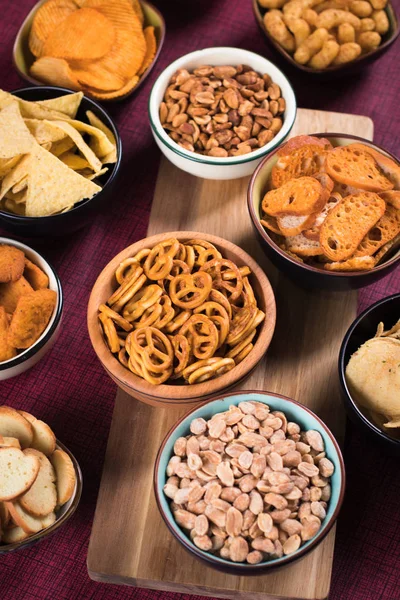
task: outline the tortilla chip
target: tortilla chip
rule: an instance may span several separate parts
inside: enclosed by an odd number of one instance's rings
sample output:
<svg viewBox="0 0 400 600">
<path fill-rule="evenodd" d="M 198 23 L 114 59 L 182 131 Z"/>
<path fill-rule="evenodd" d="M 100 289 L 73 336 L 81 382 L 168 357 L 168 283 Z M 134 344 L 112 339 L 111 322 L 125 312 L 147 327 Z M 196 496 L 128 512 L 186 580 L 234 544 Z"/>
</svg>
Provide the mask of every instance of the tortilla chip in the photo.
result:
<svg viewBox="0 0 400 600">
<path fill-rule="evenodd" d="M 73 141 L 70 137 L 66 136 L 64 139 L 58 142 L 53 143 L 49 151 L 55 156 L 59 157 L 61 155 L 75 147 L 75 145 Z"/>
<path fill-rule="evenodd" d="M 1 110 L 0 115 L 0 158 L 11 158 L 17 155 L 29 153 L 35 141 L 29 130 L 25 124 L 20 112 L 19 107 L 17 103 L 12 103 Z"/>
<path fill-rule="evenodd" d="M 28 177 L 26 174 L 26 176 L 22 178 L 19 182 L 12 187 L 12 193 L 15 195 L 17 195 L 27 187 L 28 183 Z"/>
<path fill-rule="evenodd" d="M 147 47 L 145 56 L 142 64 L 138 72 L 139 77 L 146 71 L 153 61 L 156 54 L 157 48 L 157 44 L 154 31 L 154 27 L 150 26 L 144 29 L 143 31 L 146 43 L 146 47 Z"/>
<path fill-rule="evenodd" d="M 68 117 L 62 113 L 51 109 L 36 102 L 26 101 L 3 90 L 0 90 L 0 110 L 12 104 L 17 104 L 19 107 L 22 118 L 55 120 L 68 120 Z"/>
<path fill-rule="evenodd" d="M 109 153 L 104 156 L 98 153 L 91 143 L 90 146 L 93 150 L 102 160 L 103 164 L 108 163 L 115 163 L 117 160 L 117 146 L 115 137 L 112 131 L 91 111 L 86 111 L 86 115 L 91 125 L 104 133 L 113 146 L 113 149 Z"/>
<path fill-rule="evenodd" d="M 105 167 L 96 173 L 94 173 L 89 169 L 84 169 L 79 171 L 80 174 L 84 177 L 89 180 L 93 180 L 98 178 L 105 174 L 108 170 L 108 169 L 109 168 Z"/>
<path fill-rule="evenodd" d="M 84 169 L 90 166 L 87 160 L 78 155 L 71 152 L 67 152 L 62 154 L 59 158 L 62 162 L 75 171 Z"/>
<path fill-rule="evenodd" d="M 33 291 L 33 288 L 23 275 L 17 281 L 5 283 L 0 283 L 0 305 L 3 306 L 8 313 L 13 313 L 17 305 L 19 298 L 24 295 Z"/>
<path fill-rule="evenodd" d="M 49 56 L 43 56 L 35 61 L 30 68 L 30 74 L 41 82 L 68 88 L 75 90 L 81 90 L 82 88 L 72 71 L 66 60 Z M 66 118 L 66 115 L 62 115 Z"/>
<path fill-rule="evenodd" d="M 81 90 L 79 92 L 68 94 L 54 98 L 37 102 L 37 103 L 46 107 L 63 113 L 71 119 L 75 119 L 78 110 L 84 94 Z"/>
<path fill-rule="evenodd" d="M 6 176 L 7 174 L 18 162 L 21 159 L 22 155 L 17 155 L 11 158 L 0 158 L 0 179 Z"/>
<path fill-rule="evenodd" d="M 66 137 L 66 134 L 60 130 L 50 126 L 47 121 L 43 120 L 35 119 L 24 119 L 26 125 L 31 133 L 39 144 L 44 144 L 50 142 L 56 142 Z"/>
<path fill-rule="evenodd" d="M 84 199 L 89 199 L 101 190 L 99 186 L 86 179 L 68 167 L 52 154 L 44 150 L 37 144 L 32 154 L 28 192 L 26 203 L 26 215 L 31 217 L 51 215 L 61 211 L 67 207 L 74 205 Z"/>
<path fill-rule="evenodd" d="M 49 279 L 45 272 L 27 258 L 25 256 L 25 263 L 24 276 L 34 290 L 47 288 L 49 285 Z"/>
<path fill-rule="evenodd" d="M 71 14 L 77 10 L 77 6 L 73 0 L 48 0 L 38 9 L 34 16 L 29 37 L 29 47 L 33 55 L 37 57 L 42 56 L 44 43 L 57 26 L 62 22 Z"/>
<path fill-rule="evenodd" d="M 43 146 L 41 147 L 47 151 L 51 151 L 50 150 L 52 146 L 52 143 L 50 142 L 46 142 L 39 145 Z"/>
<path fill-rule="evenodd" d="M 9 197 L 10 193 L 7 193 L 6 198 L 3 199 L 0 203 L 2 207 L 2 210 L 15 214 L 22 216 L 25 216 L 25 204 L 23 203 L 18 203 Z M 25 192 L 21 192 L 22 195 Z"/>
<path fill-rule="evenodd" d="M 25 204 L 28 191 L 27 185 L 24 189 L 16 193 L 10 191 L 6 193 L 5 198 L 12 201 L 17 207 L 17 209 L 18 215 L 21 210 L 25 211 Z M 21 205 L 21 208 L 19 208 L 19 205 Z"/>
<path fill-rule="evenodd" d="M 79 150 L 87 160 L 91 167 L 94 171 L 98 171 L 102 168 L 102 164 L 93 151 L 86 143 L 83 138 L 74 126 L 72 126 L 71 122 L 68 123 L 64 121 L 52 121 L 48 123 L 54 127 L 59 129 L 66 133 L 73 141 Z M 73 123 L 80 123 L 78 120 Z"/>
<path fill-rule="evenodd" d="M 103 159 L 102 158 L 115 150 L 115 146 L 113 141 L 109 139 L 107 134 L 102 129 L 87 123 L 78 120 L 74 120 L 69 122 L 70 125 L 83 134 L 88 134 L 91 138 L 89 145 L 98 158 Z"/>
<path fill-rule="evenodd" d="M 23 156 L 23 157 L 14 168 L 9 171 L 2 181 L 0 195 L 0 200 L 4 197 L 7 192 L 17 184 L 19 184 L 29 173 L 31 158 L 31 154 L 27 154 Z"/>
</svg>

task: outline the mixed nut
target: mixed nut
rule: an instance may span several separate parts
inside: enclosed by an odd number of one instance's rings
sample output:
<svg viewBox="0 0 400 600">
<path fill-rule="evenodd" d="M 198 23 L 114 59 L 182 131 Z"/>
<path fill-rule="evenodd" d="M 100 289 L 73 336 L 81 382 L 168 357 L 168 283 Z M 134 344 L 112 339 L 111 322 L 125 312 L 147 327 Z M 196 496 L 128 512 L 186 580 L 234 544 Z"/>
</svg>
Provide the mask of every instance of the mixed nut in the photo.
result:
<svg viewBox="0 0 400 600">
<path fill-rule="evenodd" d="M 190 538 L 198 548 L 234 562 L 244 562 L 255 564 L 291 554 L 318 533 L 324 520 L 331 495 L 330 478 L 334 471 L 334 465 L 326 456 L 323 438 L 317 430 L 302 431 L 298 424 L 288 421 L 282 411 L 271 411 L 268 405 L 255 401 L 246 401 L 230 407 L 228 411 L 214 415 L 210 420 L 195 418 L 190 425 L 190 435 L 175 440 L 174 451 L 166 470 L 168 478 L 164 487 L 164 493 L 171 501 L 170 506 L 177 524 L 189 532 Z"/>
<path fill-rule="evenodd" d="M 270 142 L 281 129 L 286 106 L 279 87 L 268 74 L 259 74 L 247 65 L 229 66 L 205 66 L 198 67 L 191 72 L 185 69 L 178 70 L 171 79 L 164 95 L 164 100 L 161 104 L 159 113 L 162 126 L 176 143 L 187 150 L 201 154 L 216 157 L 228 157 L 244 155 L 258 149 Z"/>
</svg>

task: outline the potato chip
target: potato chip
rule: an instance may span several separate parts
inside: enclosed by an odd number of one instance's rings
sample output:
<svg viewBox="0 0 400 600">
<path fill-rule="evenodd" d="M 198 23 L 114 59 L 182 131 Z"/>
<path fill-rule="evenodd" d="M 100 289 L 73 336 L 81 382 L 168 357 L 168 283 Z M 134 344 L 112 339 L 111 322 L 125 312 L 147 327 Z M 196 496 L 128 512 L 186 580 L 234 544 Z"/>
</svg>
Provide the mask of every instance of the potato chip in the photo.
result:
<svg viewBox="0 0 400 600">
<path fill-rule="evenodd" d="M 28 192 L 26 203 L 26 215 L 31 217 L 46 216 L 59 212 L 66 208 L 74 205 L 84 199 L 92 197 L 101 190 L 99 186 L 86 179 L 68 167 L 56 157 L 35 144 L 32 154 Z"/>
<path fill-rule="evenodd" d="M 146 53 L 141 66 L 138 72 L 139 77 L 145 72 L 152 62 L 155 56 L 157 49 L 157 44 L 154 31 L 154 27 L 150 26 L 144 29 L 143 31 L 146 43 Z"/>
<path fill-rule="evenodd" d="M 143 27 L 144 19 L 144 15 L 143 10 L 141 5 L 140 0 L 131 0 L 132 5 L 133 9 L 139 18 L 140 21 Z"/>
<path fill-rule="evenodd" d="M 48 142 L 56 142 L 61 140 L 65 138 L 66 136 L 65 132 L 50 126 L 47 121 L 43 120 L 35 119 L 24 119 L 26 125 L 31 133 L 39 144 L 45 144 Z"/>
<path fill-rule="evenodd" d="M 114 92 L 98 92 L 90 88 L 88 90 L 91 96 L 97 99 L 104 100 L 109 100 L 122 97 L 129 93 L 137 84 L 140 78 L 135 74 L 122 88 Z"/>
<path fill-rule="evenodd" d="M 0 158 L 0 179 L 2 179 L 18 162 L 22 157 L 22 155 L 17 155 L 11 158 Z"/>
<path fill-rule="evenodd" d="M 83 139 L 83 138 L 80 134 L 71 124 L 64 121 L 52 121 L 48 123 L 54 127 L 58 128 L 65 132 L 73 141 L 79 150 L 85 157 L 93 170 L 97 172 L 103 167 L 101 162 Z"/>
<path fill-rule="evenodd" d="M 113 149 L 106 155 L 102 157 L 101 155 L 97 153 L 94 147 L 90 143 L 90 146 L 97 155 L 102 158 L 103 164 L 108 163 L 115 163 L 117 160 L 117 152 L 116 148 L 117 146 L 115 138 L 113 133 L 95 114 L 91 111 L 86 111 L 86 115 L 91 125 L 105 134 L 107 138 L 113 145 Z"/>
<path fill-rule="evenodd" d="M 34 62 L 30 69 L 30 74 L 37 79 L 45 83 L 69 88 L 75 90 L 81 90 L 82 88 L 65 59 L 46 56 L 38 59 Z"/>
<path fill-rule="evenodd" d="M 53 143 L 49 151 L 55 156 L 59 157 L 61 155 L 75 147 L 75 145 L 73 141 L 70 137 L 66 136 L 64 139 L 58 142 Z"/>
<path fill-rule="evenodd" d="M 34 16 L 29 38 L 29 48 L 34 56 L 39 57 L 42 55 L 44 43 L 57 25 L 64 21 L 68 16 L 77 10 L 77 4 L 72 0 L 47 0 L 37 11 Z"/>
<path fill-rule="evenodd" d="M 82 100 L 84 93 L 80 91 L 79 92 L 68 94 L 54 98 L 46 100 L 39 101 L 36 103 L 46 107 L 63 113 L 72 119 L 75 119 L 78 110 Z"/>
<path fill-rule="evenodd" d="M 0 200 L 4 197 L 6 193 L 28 175 L 30 166 L 31 158 L 31 154 L 25 154 L 15 167 L 12 168 L 2 181 L 0 195 Z"/>
<path fill-rule="evenodd" d="M 105 15 L 98 11 L 86 6 L 78 9 L 65 18 L 62 22 L 57 25 L 46 40 L 43 47 L 43 55 L 72 60 L 77 60 L 81 59 L 90 60 L 95 60 L 104 56 L 109 53 L 113 45 L 115 38 L 115 31 L 113 25 Z"/>
<path fill-rule="evenodd" d="M 75 171 L 84 169 L 90 167 L 88 161 L 80 156 L 71 152 L 67 152 L 63 154 L 59 157 L 62 162 Z"/>
<path fill-rule="evenodd" d="M 110 71 L 101 64 L 96 61 L 83 66 L 85 68 L 72 68 L 73 75 L 78 81 L 80 85 L 90 87 L 102 91 L 114 91 L 119 89 L 123 86 L 125 81 L 124 78 Z"/>
<path fill-rule="evenodd" d="M 17 155 L 29 153 L 35 141 L 29 130 L 25 124 L 20 111 L 19 107 L 17 103 L 13 103 L 0 110 L 0 158 L 11 158 Z"/>
</svg>

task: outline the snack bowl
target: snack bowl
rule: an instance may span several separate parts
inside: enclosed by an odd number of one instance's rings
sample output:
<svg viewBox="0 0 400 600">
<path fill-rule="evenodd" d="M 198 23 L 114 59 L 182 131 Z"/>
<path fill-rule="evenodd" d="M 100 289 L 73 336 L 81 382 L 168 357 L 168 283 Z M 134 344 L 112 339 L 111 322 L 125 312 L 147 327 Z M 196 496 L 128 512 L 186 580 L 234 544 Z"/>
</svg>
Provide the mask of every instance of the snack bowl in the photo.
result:
<svg viewBox="0 0 400 600">
<path fill-rule="evenodd" d="M 138 241 L 121 252 L 103 269 L 95 283 L 89 300 L 87 317 L 89 333 L 92 345 L 100 361 L 108 374 L 121 389 L 131 396 L 141 401 L 154 406 L 190 406 L 201 403 L 214 394 L 219 393 L 240 383 L 248 376 L 262 359 L 268 348 L 274 331 L 276 316 L 275 298 L 269 281 L 263 271 L 247 253 L 232 243 L 216 236 L 190 231 L 183 231 L 159 234 Z M 179 241 L 197 238 L 212 243 L 227 258 L 234 261 L 238 266 L 248 265 L 252 272 L 249 279 L 254 291 L 259 308 L 266 314 L 264 321 L 259 325 L 253 349 L 242 361 L 228 372 L 214 379 L 190 385 L 168 384 L 155 385 L 132 373 L 129 369 L 124 367 L 111 352 L 106 342 L 98 317 L 98 309 L 101 304 L 105 303 L 117 287 L 115 271 L 122 261 L 133 256 L 145 248 L 152 248 L 159 243 L 174 237 Z"/>
<path fill-rule="evenodd" d="M 384 54 L 397 39 L 400 33 L 400 29 L 396 13 L 390 1 L 384 9 L 389 21 L 389 29 L 387 33 L 382 36 L 382 43 L 375 49 L 370 52 L 361 55 L 356 59 L 343 65 L 336 65 L 330 66 L 325 69 L 315 69 L 299 63 L 294 60 L 293 56 L 289 53 L 270 35 L 265 26 L 263 19 L 266 10 L 260 6 L 258 0 L 252 0 L 253 10 L 256 21 L 260 28 L 268 44 L 276 50 L 283 58 L 287 62 L 295 69 L 303 73 L 321 80 L 328 79 L 335 77 L 350 75 L 359 71 L 364 67 L 370 64 Z"/>
<path fill-rule="evenodd" d="M 376 282 L 396 268 L 400 261 L 400 251 L 397 247 L 396 253 L 382 263 L 367 271 L 329 271 L 300 262 L 285 252 L 272 238 L 260 223 L 261 213 L 261 205 L 263 197 L 266 192 L 271 171 L 278 159 L 278 147 L 266 157 L 256 169 L 249 183 L 247 198 L 248 208 L 254 230 L 262 248 L 266 255 L 278 269 L 300 286 L 308 288 L 315 288 L 333 290 L 340 290 L 357 289 Z M 317 133 L 311 135 L 315 137 L 326 138 L 335 146 L 345 146 L 357 142 L 368 146 L 398 162 L 397 158 L 382 148 L 363 138 L 339 133 Z"/>
<path fill-rule="evenodd" d="M 293 126 L 296 115 L 296 100 L 292 87 L 284 74 L 272 63 L 259 55 L 249 51 L 237 48 L 220 47 L 199 50 L 183 56 L 172 63 L 160 74 L 151 91 L 149 101 L 149 115 L 151 128 L 155 141 L 164 155 L 177 167 L 197 177 L 222 180 L 240 178 L 251 174 L 263 157 L 285 140 Z M 210 65 L 214 66 L 229 65 L 234 66 L 240 64 L 247 64 L 260 74 L 269 74 L 274 82 L 281 88 L 282 96 L 286 102 L 286 107 L 282 128 L 270 142 L 251 153 L 235 157 L 212 157 L 189 151 L 177 144 L 166 132 L 162 127 L 159 115 L 159 108 L 171 78 L 178 69 L 186 69 L 191 70 L 201 65 Z"/>
<path fill-rule="evenodd" d="M 38 339 L 32 346 L 21 352 L 15 357 L 0 363 L 0 381 L 14 377 L 26 371 L 35 365 L 54 345 L 59 335 L 63 308 L 63 294 L 60 280 L 56 272 L 49 262 L 35 250 L 20 242 L 3 237 L 0 237 L 0 244 L 5 244 L 14 246 L 25 253 L 29 260 L 35 264 L 45 272 L 49 279 L 49 289 L 54 290 L 57 294 L 57 303 L 50 320 L 46 328 Z"/>
<path fill-rule="evenodd" d="M 117 129 L 113 121 L 103 108 L 95 101 L 84 95 L 75 119 L 87 122 L 86 111 L 90 110 L 113 132 L 117 145 L 117 162 L 108 165 L 108 171 L 97 180 L 103 189 L 89 199 L 85 199 L 78 203 L 71 209 L 65 212 L 43 217 L 29 217 L 12 213 L 4 210 L 0 210 L 0 226 L 17 236 L 28 237 L 55 237 L 70 234 L 84 227 L 93 221 L 94 216 L 110 201 L 121 164 L 122 152 L 122 143 Z M 50 99 L 65 95 L 75 93 L 65 88 L 50 86 L 37 86 L 18 89 L 11 93 L 27 101 L 37 101 Z"/>
<path fill-rule="evenodd" d="M 384 450 L 393 455 L 400 456 L 400 434 L 394 428 L 391 435 L 382 428 L 372 421 L 366 410 L 359 406 L 351 394 L 346 379 L 346 367 L 351 357 L 363 343 L 374 337 L 379 323 L 383 322 L 386 330 L 396 323 L 400 317 L 400 294 L 398 293 L 377 301 L 360 314 L 354 321 L 346 333 L 340 349 L 338 367 L 343 400 L 349 417 L 356 426 L 372 440 L 379 444 Z"/>
<path fill-rule="evenodd" d="M 29 36 L 35 14 L 38 10 L 47 0 L 40 0 L 31 10 L 20 27 L 15 40 L 13 50 L 13 62 L 16 69 L 21 78 L 35 85 L 43 85 L 43 83 L 31 75 L 29 71 L 35 59 L 29 48 Z M 151 64 L 140 78 L 136 86 L 126 94 L 115 98 L 101 101 L 110 102 L 121 101 L 136 92 L 144 82 L 152 70 L 157 61 L 163 45 L 165 37 L 165 22 L 163 17 L 159 10 L 149 2 L 145 0 L 140 0 L 144 16 L 144 26 L 153 26 L 157 44 L 157 51 Z"/>
<path fill-rule="evenodd" d="M 309 409 L 292 399 L 272 392 L 252 391 L 241 391 L 215 396 L 199 408 L 194 408 L 178 420 L 165 437 L 158 452 L 155 464 L 153 483 L 158 508 L 165 523 L 172 534 L 187 551 L 207 565 L 230 574 L 240 575 L 261 575 L 289 564 L 303 557 L 317 546 L 325 537 L 335 522 L 342 504 L 345 490 L 345 469 L 341 452 L 335 438 L 325 423 Z M 217 414 L 228 410 L 230 406 L 249 401 L 255 401 L 269 405 L 271 411 L 282 411 L 286 416 L 288 421 L 296 422 L 304 430 L 317 430 L 321 435 L 325 445 L 326 455 L 335 467 L 331 480 L 331 497 L 328 504 L 326 516 L 318 533 L 292 554 L 251 565 L 247 563 L 236 563 L 204 551 L 195 546 L 187 532 L 176 523 L 170 507 L 170 500 L 164 493 L 163 489 L 167 479 L 166 468 L 170 459 L 174 453 L 174 444 L 177 439 L 190 434 L 190 424 L 193 419 L 202 418 L 207 421 Z"/>
<path fill-rule="evenodd" d="M 74 514 L 79 504 L 83 487 L 83 479 L 80 467 L 76 459 L 70 450 L 62 443 L 56 439 L 56 449 L 60 449 L 67 453 L 73 464 L 76 476 L 76 482 L 74 490 L 70 500 L 57 510 L 55 523 L 40 531 L 21 541 L 9 544 L 4 544 L 0 543 L 0 555 L 5 555 L 18 550 L 29 547 L 48 538 L 59 530 Z"/>
</svg>

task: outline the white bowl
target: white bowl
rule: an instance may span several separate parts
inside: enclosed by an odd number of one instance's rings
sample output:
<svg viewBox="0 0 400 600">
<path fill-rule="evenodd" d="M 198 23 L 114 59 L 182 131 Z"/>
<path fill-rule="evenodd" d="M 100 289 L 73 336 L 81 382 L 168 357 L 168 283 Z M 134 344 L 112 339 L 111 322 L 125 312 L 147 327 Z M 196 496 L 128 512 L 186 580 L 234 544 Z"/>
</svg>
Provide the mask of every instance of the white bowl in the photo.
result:
<svg viewBox="0 0 400 600">
<path fill-rule="evenodd" d="M 264 156 L 284 141 L 293 127 L 296 115 L 296 99 L 292 88 L 286 76 L 270 61 L 255 53 L 237 48 L 223 47 L 208 48 L 190 53 L 178 59 L 168 66 L 160 75 L 153 86 L 149 100 L 149 115 L 151 128 L 155 141 L 165 156 L 177 167 L 193 175 L 208 179 L 217 179 L 221 180 L 238 178 L 250 175 Z M 286 103 L 283 126 L 271 142 L 249 154 L 238 157 L 221 158 L 206 156 L 186 150 L 177 144 L 162 127 L 159 116 L 159 108 L 164 96 L 165 91 L 173 74 L 179 69 L 185 68 L 190 71 L 198 66 L 207 64 L 214 66 L 221 65 L 232 65 L 245 64 L 251 66 L 256 72 L 270 74 L 274 83 L 278 84 Z"/>
<path fill-rule="evenodd" d="M 14 246 L 24 252 L 28 259 L 42 269 L 49 278 L 49 288 L 57 292 L 57 303 L 48 325 L 39 338 L 32 346 L 21 352 L 15 357 L 8 360 L 0 362 L 0 381 L 5 380 L 18 375 L 24 372 L 36 364 L 52 347 L 57 339 L 61 322 L 63 303 L 63 295 L 60 281 L 53 267 L 36 251 L 22 243 L 4 237 L 0 237 L 0 244 L 5 244 Z"/>
</svg>

